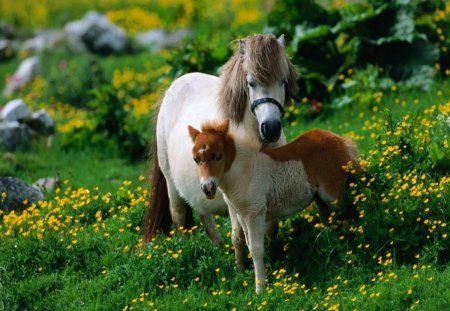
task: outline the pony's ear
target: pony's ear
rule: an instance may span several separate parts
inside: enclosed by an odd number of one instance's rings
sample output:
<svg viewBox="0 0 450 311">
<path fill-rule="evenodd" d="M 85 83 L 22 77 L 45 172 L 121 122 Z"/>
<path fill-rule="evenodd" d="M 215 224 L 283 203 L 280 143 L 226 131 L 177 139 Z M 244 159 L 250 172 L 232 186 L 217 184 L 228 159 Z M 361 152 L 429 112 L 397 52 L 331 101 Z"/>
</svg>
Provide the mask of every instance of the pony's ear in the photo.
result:
<svg viewBox="0 0 450 311">
<path fill-rule="evenodd" d="M 188 130 L 191 138 L 194 143 L 196 138 L 197 137 L 199 133 L 200 135 L 200 131 L 196 129 L 189 125 L 188 126 Z"/>
<path fill-rule="evenodd" d="M 282 47 L 284 48 L 285 46 L 285 35 L 283 34 L 281 34 L 277 40 Z"/>
<path fill-rule="evenodd" d="M 239 50 L 241 54 L 245 54 L 245 47 L 246 43 L 245 40 L 240 39 L 239 42 Z"/>
</svg>

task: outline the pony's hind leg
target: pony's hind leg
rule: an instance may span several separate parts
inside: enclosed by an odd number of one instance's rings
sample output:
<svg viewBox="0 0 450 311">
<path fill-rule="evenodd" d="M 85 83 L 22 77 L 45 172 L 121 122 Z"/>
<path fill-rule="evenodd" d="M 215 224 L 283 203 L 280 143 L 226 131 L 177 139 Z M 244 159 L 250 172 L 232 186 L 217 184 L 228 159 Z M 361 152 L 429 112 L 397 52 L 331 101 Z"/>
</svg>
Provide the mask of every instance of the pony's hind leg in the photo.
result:
<svg viewBox="0 0 450 311">
<path fill-rule="evenodd" d="M 170 211 L 172 216 L 172 220 L 175 228 L 179 229 L 181 227 L 185 228 L 186 222 L 186 211 L 185 202 L 183 198 L 179 196 L 178 192 L 176 189 L 174 184 L 167 178 L 167 184 L 168 194 L 170 202 Z"/>
<path fill-rule="evenodd" d="M 224 241 L 222 237 L 218 231 L 216 227 L 216 224 L 212 215 L 213 214 L 207 214 L 203 215 L 200 215 L 201 220 L 204 227 L 207 235 L 210 239 L 215 245 L 220 245 L 224 243 Z"/>
</svg>

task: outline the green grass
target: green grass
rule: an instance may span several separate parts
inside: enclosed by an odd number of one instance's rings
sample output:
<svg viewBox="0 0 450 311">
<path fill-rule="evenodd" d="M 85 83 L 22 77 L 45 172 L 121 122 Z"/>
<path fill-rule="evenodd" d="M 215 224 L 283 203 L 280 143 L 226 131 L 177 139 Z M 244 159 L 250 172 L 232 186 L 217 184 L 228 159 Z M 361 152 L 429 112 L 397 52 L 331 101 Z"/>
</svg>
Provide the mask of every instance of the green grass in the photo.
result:
<svg viewBox="0 0 450 311">
<path fill-rule="evenodd" d="M 112 191 L 121 185 L 123 180 L 135 180 L 141 175 L 146 176 L 148 164 L 144 161 L 136 162 L 130 162 L 120 157 L 113 152 L 109 153 L 105 150 L 88 149 L 84 150 L 60 150 L 58 144 L 48 149 L 44 145 L 45 141 L 41 140 L 38 142 L 34 143 L 30 150 L 13 153 L 9 152 L 0 152 L 0 176 L 13 176 L 21 179 L 28 183 L 32 183 L 41 178 L 51 177 L 55 177 L 63 181 L 67 179 L 75 187 L 84 187 L 89 189 L 97 187 L 106 192 Z"/>
</svg>

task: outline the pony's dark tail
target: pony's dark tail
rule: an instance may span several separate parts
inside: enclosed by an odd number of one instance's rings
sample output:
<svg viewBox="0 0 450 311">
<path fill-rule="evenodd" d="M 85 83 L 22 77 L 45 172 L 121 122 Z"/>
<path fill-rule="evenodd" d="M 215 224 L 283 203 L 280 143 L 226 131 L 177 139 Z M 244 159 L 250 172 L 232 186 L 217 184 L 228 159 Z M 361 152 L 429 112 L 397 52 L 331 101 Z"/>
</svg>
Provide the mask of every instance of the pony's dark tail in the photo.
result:
<svg viewBox="0 0 450 311">
<path fill-rule="evenodd" d="M 151 146 L 150 155 L 150 160 L 153 161 L 153 166 L 151 182 L 150 202 L 146 209 L 144 218 L 143 229 L 143 243 L 148 243 L 160 232 L 168 235 L 170 232 L 172 224 L 172 219 L 169 206 L 170 201 L 169 200 L 166 180 L 159 166 L 156 149 L 156 135 Z M 186 215 L 185 228 L 189 229 L 194 226 L 194 221 L 192 209 L 189 204 L 185 203 Z"/>
</svg>

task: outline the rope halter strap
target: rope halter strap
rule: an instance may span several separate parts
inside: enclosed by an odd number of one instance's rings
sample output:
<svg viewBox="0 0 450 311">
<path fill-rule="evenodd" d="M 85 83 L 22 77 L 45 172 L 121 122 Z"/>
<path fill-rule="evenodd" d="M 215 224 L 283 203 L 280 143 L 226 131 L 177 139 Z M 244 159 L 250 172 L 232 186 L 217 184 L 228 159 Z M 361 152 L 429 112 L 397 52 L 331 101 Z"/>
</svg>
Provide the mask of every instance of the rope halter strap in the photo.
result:
<svg viewBox="0 0 450 311">
<path fill-rule="evenodd" d="M 285 111 L 283 107 L 280 102 L 279 103 L 276 99 L 269 97 L 265 97 L 256 100 L 252 102 L 251 107 L 251 111 L 254 115 L 255 113 L 254 111 L 258 105 L 265 103 L 271 103 L 275 105 L 279 109 L 282 116 L 283 116 Z"/>
</svg>

